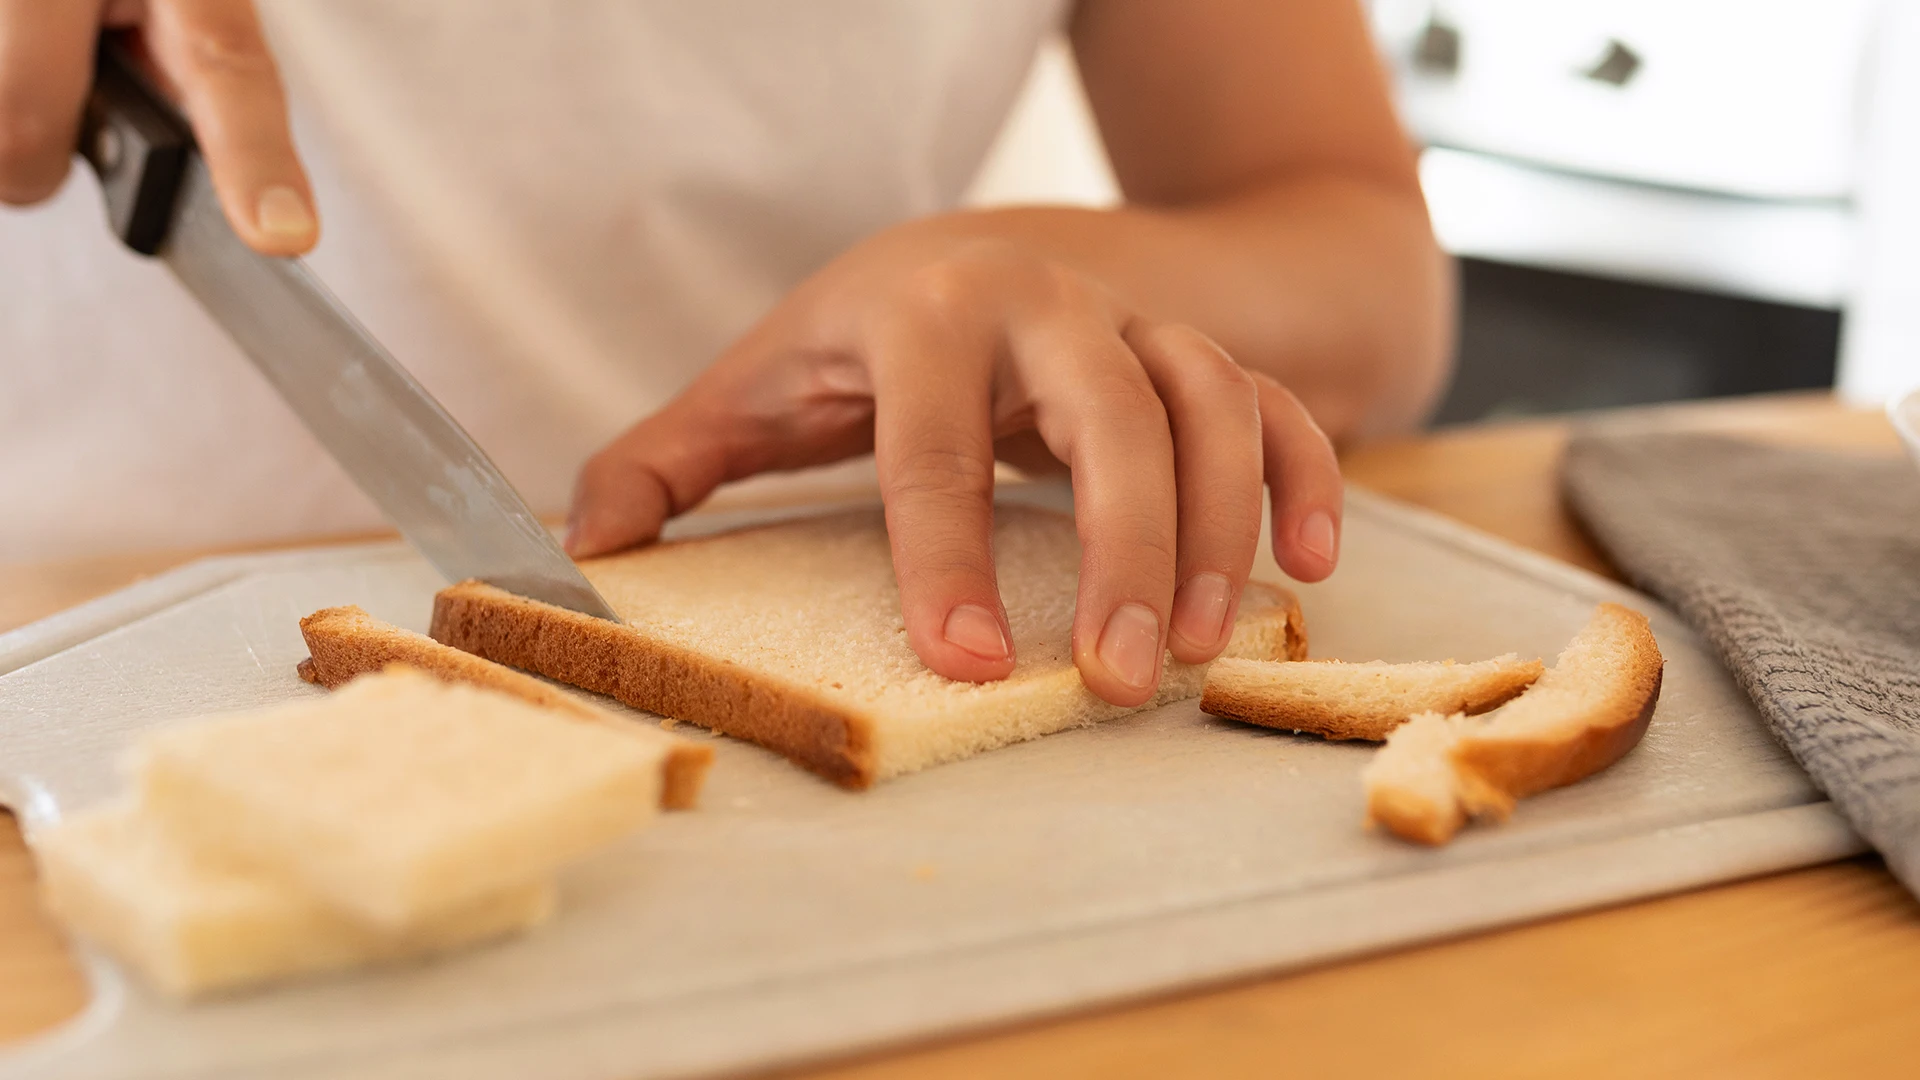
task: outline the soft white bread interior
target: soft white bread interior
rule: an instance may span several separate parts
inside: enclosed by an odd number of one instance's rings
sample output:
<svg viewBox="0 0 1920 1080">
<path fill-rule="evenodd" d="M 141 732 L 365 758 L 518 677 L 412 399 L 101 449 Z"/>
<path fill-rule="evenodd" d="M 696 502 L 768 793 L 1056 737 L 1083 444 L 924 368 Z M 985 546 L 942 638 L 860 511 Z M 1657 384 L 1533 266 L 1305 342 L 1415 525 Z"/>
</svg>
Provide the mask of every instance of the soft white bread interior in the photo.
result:
<svg viewBox="0 0 1920 1080">
<path fill-rule="evenodd" d="M 548 881 L 529 882 L 484 895 L 413 931 L 394 933 L 350 917 L 298 887 L 193 854 L 129 803 L 112 803 L 89 809 L 33 836 L 43 902 L 60 923 L 129 963 L 152 985 L 171 996 L 187 998 L 298 976 L 431 955 L 518 933 L 545 920 L 554 908 L 554 890 Z"/>
<path fill-rule="evenodd" d="M 573 718 L 599 724 L 664 747 L 662 805 L 670 810 L 694 808 L 713 756 L 712 748 L 667 733 L 651 722 L 615 715 L 547 682 L 372 617 L 361 608 L 352 605 L 323 609 L 301 619 L 300 626 L 311 656 L 298 665 L 302 679 L 334 689 L 361 675 L 375 672 L 398 662 L 441 679 L 496 690 Z"/>
<path fill-rule="evenodd" d="M 1542 675 L 1543 662 L 1508 654 L 1485 661 L 1458 665 L 1455 661 L 1399 663 L 1316 660 L 1293 662 L 1222 658 L 1208 668 L 1200 708 L 1213 715 L 1280 729 L 1314 733 L 1330 739 L 1381 741 L 1416 712 L 1475 713 L 1487 711 L 1518 695 Z"/>
<path fill-rule="evenodd" d="M 1363 772 L 1369 819 L 1407 839 L 1436 845 L 1448 841 L 1469 817 L 1505 818 L 1518 798 L 1577 781 L 1612 764 L 1638 744 L 1652 716 L 1661 686 L 1663 660 L 1646 617 L 1618 604 L 1604 603 L 1546 673 L 1520 696 L 1484 716 L 1422 714 L 1394 731 Z"/>
<path fill-rule="evenodd" d="M 437 596 L 431 636 L 463 650 L 764 745 L 849 788 L 1131 711 L 1105 703 L 1086 690 L 1072 661 L 1070 640 L 1081 550 L 1069 516 L 1003 504 L 995 509 L 994 553 L 1018 664 L 1008 679 L 986 684 L 957 683 L 926 670 L 907 642 L 884 521 L 878 510 L 834 514 L 659 545 L 582 563 L 582 570 L 625 621 L 620 626 L 467 581 Z M 1305 656 L 1305 633 L 1297 602 L 1285 589 L 1253 582 L 1245 589 L 1227 655 L 1273 659 Z M 1155 704 L 1198 695 L 1204 671 L 1169 661 Z"/>
<path fill-rule="evenodd" d="M 659 805 L 665 747 L 590 724 L 558 722 L 548 710 L 499 693 L 446 682 L 397 666 L 356 680 L 327 697 L 163 728 L 143 739 L 133 761 L 139 802 L 170 832 L 209 856 L 310 890 L 329 904 L 391 931 L 423 926 L 488 894 L 546 879 L 561 865 L 646 823 Z"/>
</svg>

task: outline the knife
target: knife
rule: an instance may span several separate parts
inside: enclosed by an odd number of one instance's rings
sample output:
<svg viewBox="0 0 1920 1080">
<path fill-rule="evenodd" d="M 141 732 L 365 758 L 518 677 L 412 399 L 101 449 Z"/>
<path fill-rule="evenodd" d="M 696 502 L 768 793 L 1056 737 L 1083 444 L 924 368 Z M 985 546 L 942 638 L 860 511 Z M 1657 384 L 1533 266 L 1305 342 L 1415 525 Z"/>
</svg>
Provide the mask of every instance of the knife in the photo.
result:
<svg viewBox="0 0 1920 1080">
<path fill-rule="evenodd" d="M 416 549 L 451 582 L 476 578 L 518 594 L 616 622 L 620 620 L 476 443 L 404 368 L 349 314 L 300 260 L 262 256 L 245 245 L 228 224 L 188 125 L 133 65 L 122 43 L 109 39 L 102 45 L 82 127 L 80 152 L 99 176 L 113 230 L 127 246 L 166 265 L 275 387 L 310 431 Z"/>
</svg>

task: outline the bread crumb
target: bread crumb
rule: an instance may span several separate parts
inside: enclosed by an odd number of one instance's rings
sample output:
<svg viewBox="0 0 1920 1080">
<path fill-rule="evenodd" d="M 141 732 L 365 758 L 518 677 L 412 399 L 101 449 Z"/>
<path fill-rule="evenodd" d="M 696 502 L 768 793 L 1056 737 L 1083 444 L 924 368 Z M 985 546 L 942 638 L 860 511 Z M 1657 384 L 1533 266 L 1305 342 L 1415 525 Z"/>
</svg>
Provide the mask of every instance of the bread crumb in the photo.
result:
<svg viewBox="0 0 1920 1080">
<path fill-rule="evenodd" d="M 676 728 L 680 725 L 681 721 L 672 717 L 664 717 L 659 721 L 659 726 L 665 730 L 672 730 Z"/>
</svg>

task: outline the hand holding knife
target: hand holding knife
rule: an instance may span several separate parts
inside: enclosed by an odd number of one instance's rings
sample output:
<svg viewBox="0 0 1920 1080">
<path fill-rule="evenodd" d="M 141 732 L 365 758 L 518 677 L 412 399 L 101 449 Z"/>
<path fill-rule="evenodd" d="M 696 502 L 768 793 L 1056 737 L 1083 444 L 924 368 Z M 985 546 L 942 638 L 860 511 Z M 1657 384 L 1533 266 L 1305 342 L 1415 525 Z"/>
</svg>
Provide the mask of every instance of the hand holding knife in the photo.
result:
<svg viewBox="0 0 1920 1080">
<path fill-rule="evenodd" d="M 409 541 L 450 581 L 476 578 L 525 596 L 618 622 L 615 615 L 484 453 L 433 398 L 328 292 L 300 260 L 258 255 L 232 231 L 188 126 L 133 65 L 123 45 L 110 38 L 101 46 L 78 149 L 99 176 L 113 230 L 131 249 L 162 261 L 261 370 L 311 432 Z"/>
</svg>

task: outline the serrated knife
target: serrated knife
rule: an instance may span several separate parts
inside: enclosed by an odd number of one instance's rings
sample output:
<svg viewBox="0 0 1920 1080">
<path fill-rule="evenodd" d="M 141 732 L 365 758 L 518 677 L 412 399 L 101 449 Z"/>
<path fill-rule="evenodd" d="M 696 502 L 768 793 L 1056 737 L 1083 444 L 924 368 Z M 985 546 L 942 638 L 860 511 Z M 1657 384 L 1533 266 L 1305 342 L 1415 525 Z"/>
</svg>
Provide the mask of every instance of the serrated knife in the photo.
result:
<svg viewBox="0 0 1920 1080">
<path fill-rule="evenodd" d="M 352 317 L 300 260 L 263 256 L 248 248 L 229 226 L 188 126 L 134 67 L 120 43 L 103 43 L 82 129 L 80 152 L 99 176 L 111 225 L 124 244 L 165 264 L 266 376 L 310 431 L 416 549 L 451 582 L 475 577 L 512 592 L 606 619 L 619 620 L 477 444 L 402 366 Z"/>
</svg>

